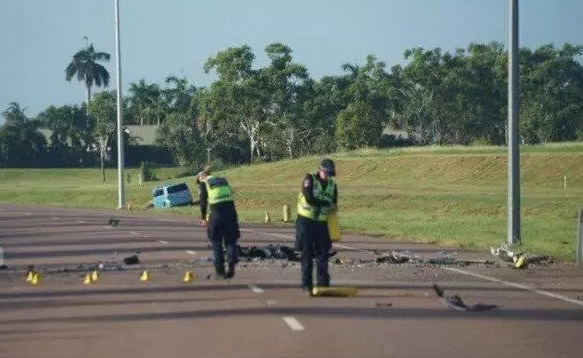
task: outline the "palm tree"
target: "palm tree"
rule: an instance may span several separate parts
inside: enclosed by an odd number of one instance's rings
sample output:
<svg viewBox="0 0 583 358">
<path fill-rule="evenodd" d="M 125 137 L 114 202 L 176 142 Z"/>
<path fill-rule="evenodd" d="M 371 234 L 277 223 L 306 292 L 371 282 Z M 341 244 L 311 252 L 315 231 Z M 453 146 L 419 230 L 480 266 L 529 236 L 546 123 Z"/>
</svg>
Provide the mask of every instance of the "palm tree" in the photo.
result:
<svg viewBox="0 0 583 358">
<path fill-rule="evenodd" d="M 91 89 L 93 85 L 106 87 L 108 86 L 110 76 L 106 68 L 99 64 L 100 61 L 110 61 L 110 54 L 103 52 L 95 52 L 93 44 L 90 44 L 73 55 L 72 62 L 66 67 L 66 80 L 69 81 L 76 75 L 78 80 L 85 83 L 87 91 L 86 95 L 88 104 L 91 97 Z"/>
</svg>

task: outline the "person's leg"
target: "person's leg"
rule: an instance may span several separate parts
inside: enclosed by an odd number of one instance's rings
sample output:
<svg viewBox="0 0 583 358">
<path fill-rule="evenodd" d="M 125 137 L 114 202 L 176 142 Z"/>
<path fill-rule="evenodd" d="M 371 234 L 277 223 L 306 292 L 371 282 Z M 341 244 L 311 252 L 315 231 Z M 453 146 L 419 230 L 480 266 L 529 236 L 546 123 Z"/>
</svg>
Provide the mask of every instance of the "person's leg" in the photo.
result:
<svg viewBox="0 0 583 358">
<path fill-rule="evenodd" d="M 328 232 L 326 223 L 323 224 L 319 224 L 318 230 L 313 230 L 318 233 L 314 240 L 316 241 L 315 248 L 315 255 L 314 253 L 316 264 L 316 280 L 317 286 L 324 287 L 330 287 L 330 276 L 328 271 L 329 255 L 330 250 L 332 245 Z"/>
<path fill-rule="evenodd" d="M 236 264 L 238 263 L 238 247 L 237 243 L 240 236 L 239 226 L 235 216 L 225 232 L 225 244 L 227 256 L 228 264 L 228 269 L 226 273 L 226 277 L 230 278 L 234 277 Z"/>
<path fill-rule="evenodd" d="M 225 276 L 224 260 L 223 247 L 223 242 L 221 228 L 217 218 L 212 215 L 211 216 L 207 225 L 207 233 L 212 245 L 213 254 L 215 271 L 215 278 L 221 278 Z"/>
<path fill-rule="evenodd" d="M 314 247 L 314 243 L 311 236 L 309 221 L 299 216 L 296 222 L 296 233 L 301 249 L 301 279 L 302 289 L 310 293 L 313 286 L 313 269 Z"/>
</svg>

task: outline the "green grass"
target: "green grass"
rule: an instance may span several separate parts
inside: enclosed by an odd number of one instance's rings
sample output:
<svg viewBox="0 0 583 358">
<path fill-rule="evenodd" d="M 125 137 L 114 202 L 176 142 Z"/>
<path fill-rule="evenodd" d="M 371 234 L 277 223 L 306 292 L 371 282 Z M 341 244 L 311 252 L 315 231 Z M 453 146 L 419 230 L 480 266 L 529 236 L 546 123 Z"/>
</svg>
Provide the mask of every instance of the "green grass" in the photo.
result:
<svg viewBox="0 0 583 358">
<path fill-rule="evenodd" d="M 387 237 L 395 240 L 418 241 L 485 250 L 491 246 L 505 243 L 507 235 L 507 153 L 504 147 L 431 147 L 390 150 L 364 150 L 333 155 L 337 165 L 341 220 L 343 231 Z M 523 247 L 532 252 L 548 254 L 559 260 L 574 261 L 578 224 L 578 209 L 583 206 L 583 143 L 569 143 L 521 147 L 521 226 Z M 108 170 L 104 184 L 98 169 L 0 169 L 0 202 L 115 209 L 117 205 L 117 173 L 115 169 Z M 223 171 L 236 189 L 237 204 L 242 222 L 262 222 L 268 210 L 274 222 L 282 218 L 282 205 L 290 205 L 294 211 L 296 198 L 304 172 L 313 172 L 320 158 L 313 157 L 236 168 Z M 154 170 L 160 181 L 138 186 L 138 169 L 126 169 L 132 180 L 125 183 L 127 201 L 131 201 L 133 210 L 143 210 L 150 199 L 151 188 L 159 183 L 186 181 L 196 195 L 193 178 L 177 178 L 182 171 L 178 168 L 163 168 Z M 198 207 L 187 207 L 158 211 L 159 215 L 174 213 L 199 217 Z"/>
</svg>

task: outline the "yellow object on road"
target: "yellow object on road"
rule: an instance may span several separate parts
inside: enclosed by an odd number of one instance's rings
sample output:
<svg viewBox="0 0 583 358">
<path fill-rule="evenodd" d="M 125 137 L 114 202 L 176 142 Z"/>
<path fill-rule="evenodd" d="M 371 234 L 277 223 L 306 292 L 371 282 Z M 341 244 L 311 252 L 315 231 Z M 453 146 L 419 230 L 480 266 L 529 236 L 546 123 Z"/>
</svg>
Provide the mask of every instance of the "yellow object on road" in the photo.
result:
<svg viewBox="0 0 583 358">
<path fill-rule="evenodd" d="M 358 289 L 355 287 L 319 287 L 317 286 L 312 288 L 312 296 L 318 296 L 341 297 L 345 297 L 354 296 L 358 293 Z"/>
<path fill-rule="evenodd" d="M 328 215 L 328 226 L 330 237 L 332 242 L 339 242 L 341 239 L 341 233 L 338 214 L 337 212 L 333 212 Z"/>
<path fill-rule="evenodd" d="M 193 281 L 195 277 L 193 272 L 189 271 L 186 271 L 184 276 L 183 278 L 183 282 L 191 282 Z"/>
</svg>

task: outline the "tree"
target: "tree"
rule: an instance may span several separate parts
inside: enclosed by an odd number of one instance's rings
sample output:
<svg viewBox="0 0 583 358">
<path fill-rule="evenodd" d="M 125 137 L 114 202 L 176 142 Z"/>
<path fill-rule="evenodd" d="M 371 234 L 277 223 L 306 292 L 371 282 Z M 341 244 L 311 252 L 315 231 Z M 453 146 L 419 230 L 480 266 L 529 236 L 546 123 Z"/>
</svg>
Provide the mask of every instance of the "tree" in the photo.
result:
<svg viewBox="0 0 583 358">
<path fill-rule="evenodd" d="M 107 153 L 109 142 L 116 129 L 117 102 L 116 93 L 115 91 L 104 91 L 99 93 L 90 101 L 88 109 L 89 115 L 95 118 L 95 124 L 93 133 L 98 143 L 99 147 L 101 170 L 103 182 L 105 182 L 105 176 L 104 163 Z"/>
<path fill-rule="evenodd" d="M 140 125 L 157 123 L 159 126 L 161 115 L 159 105 L 161 101 L 161 92 L 160 87 L 156 84 L 146 84 L 145 80 L 141 79 L 138 83 L 131 83 L 129 89 L 130 96 L 129 101 L 130 104 L 129 109 L 132 114 L 139 119 L 139 123 Z"/>
<path fill-rule="evenodd" d="M 25 109 L 21 107 L 18 103 L 11 102 L 8 107 L 2 114 L 5 120 L 4 124 L 0 129 L 0 146 L 5 166 L 9 163 L 14 166 L 32 166 L 40 162 L 41 157 L 46 151 L 46 141 L 43 135 L 37 131 L 38 122 L 34 120 L 29 120 L 25 114 Z"/>
<path fill-rule="evenodd" d="M 93 85 L 100 87 L 107 87 L 109 84 L 109 80 L 110 76 L 106 68 L 97 62 L 106 61 L 107 63 L 110 59 L 110 54 L 103 52 L 96 52 L 92 43 L 86 47 L 80 50 L 74 54 L 72 60 L 66 69 L 66 80 L 69 81 L 76 75 L 78 81 L 86 83 L 86 102 L 88 105 L 91 98 L 91 90 Z"/>
<path fill-rule="evenodd" d="M 272 159 L 279 159 L 284 155 L 292 160 L 300 149 L 300 138 L 305 132 L 302 126 L 305 118 L 303 114 L 303 107 L 308 95 L 311 83 L 307 69 L 302 65 L 293 62 L 291 49 L 287 46 L 280 43 L 272 43 L 266 47 L 265 51 L 271 62 L 269 66 L 260 70 L 260 74 L 265 80 L 269 103 L 267 105 L 267 123 L 271 125 L 269 135 L 264 136 L 264 143 L 269 152 Z"/>
<path fill-rule="evenodd" d="M 205 115 L 212 121 L 214 129 L 224 134 L 223 139 L 235 136 L 244 138 L 248 141 L 250 161 L 254 162 L 256 158 L 262 157 L 260 144 L 262 130 L 265 125 L 268 100 L 267 86 L 264 77 L 260 76 L 260 72 L 251 68 L 254 56 L 249 46 L 245 45 L 240 47 L 232 47 L 218 53 L 215 57 L 209 58 L 205 64 L 204 68 L 207 73 L 214 68 L 219 78 L 212 84 L 202 107 Z"/>
</svg>

